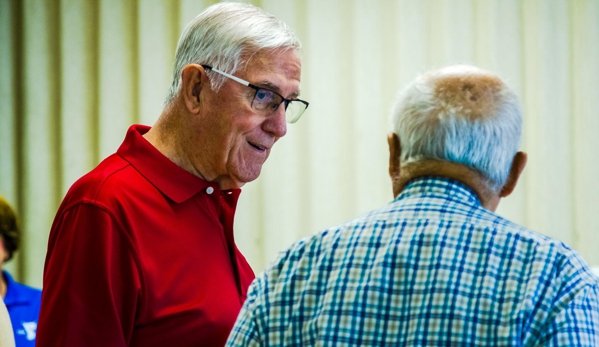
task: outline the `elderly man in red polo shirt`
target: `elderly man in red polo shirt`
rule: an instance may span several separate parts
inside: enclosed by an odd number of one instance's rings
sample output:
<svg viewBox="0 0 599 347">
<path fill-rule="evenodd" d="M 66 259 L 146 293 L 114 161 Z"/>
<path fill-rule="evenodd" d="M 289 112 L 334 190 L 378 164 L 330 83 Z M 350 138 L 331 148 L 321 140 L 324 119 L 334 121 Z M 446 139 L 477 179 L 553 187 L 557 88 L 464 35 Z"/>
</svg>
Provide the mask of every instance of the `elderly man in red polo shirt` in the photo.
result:
<svg viewBox="0 0 599 347">
<path fill-rule="evenodd" d="M 286 122 L 296 122 L 309 104 L 298 99 L 301 67 L 299 54 L 300 42 L 285 24 L 256 7 L 237 3 L 221 3 L 210 7 L 193 20 L 184 31 L 178 44 L 172 84 L 162 113 L 153 128 L 136 124 L 130 128 L 120 149 L 72 186 L 60 207 L 51 230 L 44 275 L 44 289 L 38 333 L 38 346 L 223 346 L 242 304 L 254 273 L 233 241 L 233 217 L 241 185 L 256 179 L 275 142 L 286 134 Z"/>
</svg>

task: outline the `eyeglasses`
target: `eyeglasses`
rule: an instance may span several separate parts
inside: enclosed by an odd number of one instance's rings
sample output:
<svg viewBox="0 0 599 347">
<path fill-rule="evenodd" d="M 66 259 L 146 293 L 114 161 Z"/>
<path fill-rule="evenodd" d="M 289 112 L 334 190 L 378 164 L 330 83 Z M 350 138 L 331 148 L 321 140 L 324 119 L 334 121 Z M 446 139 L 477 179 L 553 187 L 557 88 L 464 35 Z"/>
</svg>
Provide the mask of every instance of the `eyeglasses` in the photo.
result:
<svg viewBox="0 0 599 347">
<path fill-rule="evenodd" d="M 287 122 L 292 124 L 297 122 L 307 108 L 309 104 L 308 102 L 298 99 L 287 99 L 278 93 L 268 89 L 256 86 L 244 80 L 214 68 L 208 65 L 200 65 L 204 68 L 215 72 L 251 88 L 255 90 L 255 93 L 251 105 L 253 109 L 262 113 L 271 114 L 275 112 L 283 102 L 284 103 L 286 120 Z"/>
</svg>

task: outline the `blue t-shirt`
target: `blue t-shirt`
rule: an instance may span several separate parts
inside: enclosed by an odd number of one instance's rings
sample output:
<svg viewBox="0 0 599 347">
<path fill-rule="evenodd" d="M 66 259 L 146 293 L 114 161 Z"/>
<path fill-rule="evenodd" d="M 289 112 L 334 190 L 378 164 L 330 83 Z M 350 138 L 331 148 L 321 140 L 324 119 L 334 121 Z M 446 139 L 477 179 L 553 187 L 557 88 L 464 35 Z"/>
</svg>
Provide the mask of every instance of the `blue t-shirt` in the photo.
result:
<svg viewBox="0 0 599 347">
<path fill-rule="evenodd" d="M 41 300 L 41 290 L 34 288 L 15 282 L 8 272 L 3 271 L 3 276 L 7 283 L 7 291 L 4 300 L 6 306 L 9 314 L 14 332 L 16 347 L 34 347 L 35 343 L 37 326 L 39 316 Z"/>
</svg>

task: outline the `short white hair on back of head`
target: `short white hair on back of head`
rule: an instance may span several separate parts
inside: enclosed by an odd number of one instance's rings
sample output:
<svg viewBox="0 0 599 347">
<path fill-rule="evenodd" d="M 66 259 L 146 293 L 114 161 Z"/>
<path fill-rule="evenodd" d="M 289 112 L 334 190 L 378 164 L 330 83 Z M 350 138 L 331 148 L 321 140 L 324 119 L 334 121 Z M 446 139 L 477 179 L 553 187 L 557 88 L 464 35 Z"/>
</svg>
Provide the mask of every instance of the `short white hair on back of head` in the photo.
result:
<svg viewBox="0 0 599 347">
<path fill-rule="evenodd" d="M 229 2 L 224 2 L 210 6 L 191 21 L 184 30 L 178 42 L 172 79 L 172 83 L 165 101 L 165 105 L 170 104 L 177 95 L 181 87 L 181 75 L 183 68 L 189 64 L 206 64 L 223 71 L 233 74 L 254 54 L 262 49 L 270 49 L 284 51 L 290 49 L 300 50 L 301 43 L 294 33 L 286 24 L 259 8 L 249 4 Z M 227 77 L 214 73 L 211 77 L 211 89 L 218 91 Z"/>
<path fill-rule="evenodd" d="M 434 159 L 462 164 L 478 171 L 487 179 L 487 185 L 495 192 L 499 192 L 507 180 L 513 159 L 520 146 L 522 126 L 522 113 L 519 98 L 499 77 L 485 70 L 465 65 L 455 65 L 425 73 L 398 94 L 398 98 L 392 113 L 392 125 L 401 142 L 401 165 L 428 159 Z"/>
</svg>

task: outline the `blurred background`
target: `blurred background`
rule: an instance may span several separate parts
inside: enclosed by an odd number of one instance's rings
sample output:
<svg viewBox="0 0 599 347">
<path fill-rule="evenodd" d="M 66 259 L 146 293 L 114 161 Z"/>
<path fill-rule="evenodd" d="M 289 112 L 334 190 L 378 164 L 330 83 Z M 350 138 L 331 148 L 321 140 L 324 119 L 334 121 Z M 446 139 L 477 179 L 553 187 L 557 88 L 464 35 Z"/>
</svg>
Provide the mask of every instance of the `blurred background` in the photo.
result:
<svg viewBox="0 0 599 347">
<path fill-rule="evenodd" d="M 522 149 L 529 153 L 529 162 L 516 192 L 501 203 L 498 213 L 527 227 L 566 242 L 594 266 L 599 263 L 599 0 L 256 0 L 250 2 L 270 12 L 294 28 L 303 43 L 302 98 L 311 103 L 304 116 L 275 147 L 258 180 L 243 187 L 236 217 L 236 241 L 256 271 L 260 271 L 284 248 L 299 239 L 392 201 L 391 183 L 387 175 L 388 156 L 386 138 L 389 127 L 388 117 L 396 92 L 423 71 L 450 64 L 469 63 L 494 71 L 506 80 L 521 96 L 524 108 L 524 135 Z M 0 193 L 18 210 L 24 230 L 23 244 L 15 259 L 7 267 L 17 278 L 33 286 L 41 286 L 48 235 L 56 210 L 71 184 L 119 147 L 131 123 L 153 124 L 161 112 L 162 104 L 169 86 L 175 48 L 180 32 L 191 19 L 216 0 L 0 0 Z"/>
</svg>

